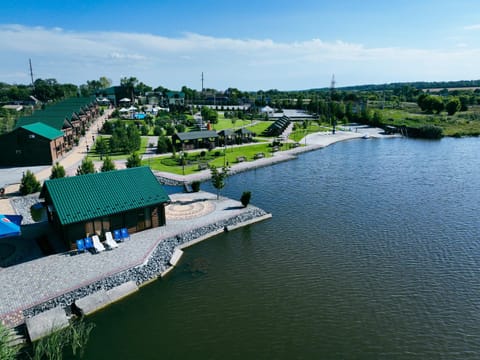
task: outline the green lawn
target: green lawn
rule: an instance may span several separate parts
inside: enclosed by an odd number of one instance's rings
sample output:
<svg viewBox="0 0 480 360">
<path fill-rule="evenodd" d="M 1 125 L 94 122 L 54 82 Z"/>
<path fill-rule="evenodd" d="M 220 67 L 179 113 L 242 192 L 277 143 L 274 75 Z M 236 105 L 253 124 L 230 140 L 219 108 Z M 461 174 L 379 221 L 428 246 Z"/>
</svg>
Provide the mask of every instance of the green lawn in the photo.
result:
<svg viewBox="0 0 480 360">
<path fill-rule="evenodd" d="M 173 159 L 172 156 L 165 156 L 148 159 L 142 161 L 142 165 L 150 166 L 154 170 L 168 172 L 176 174 L 182 174 L 184 170 L 185 175 L 191 174 L 199 171 L 199 163 L 206 163 L 220 167 L 226 163 L 233 164 L 237 163 L 237 157 L 242 156 L 246 158 L 246 161 L 253 161 L 255 154 L 264 152 L 265 157 L 271 156 L 271 149 L 268 145 L 270 144 L 262 143 L 264 144 L 256 144 L 248 146 L 236 147 L 227 148 L 226 153 L 221 148 L 210 151 L 211 152 L 205 151 L 207 153 L 205 158 L 201 158 L 200 155 L 201 151 L 188 153 L 187 158 L 189 162 L 183 169 L 178 160 L 178 153 L 176 159 Z M 216 152 L 218 156 L 215 156 Z"/>
<path fill-rule="evenodd" d="M 246 128 L 259 136 L 274 122 L 272 121 L 259 121 L 258 123 L 252 126 L 249 126 Z"/>
<path fill-rule="evenodd" d="M 234 126 L 232 123 L 231 119 L 225 119 L 222 113 L 221 117 L 219 114 L 218 122 L 217 124 L 213 124 L 213 130 L 218 131 L 225 130 L 223 129 L 228 129 L 239 128 L 250 123 L 250 121 L 248 120 L 242 120 L 238 119 L 236 120 Z"/>
<path fill-rule="evenodd" d="M 290 134 L 289 139 L 298 142 L 304 137 L 308 134 L 319 132 L 323 132 L 330 131 L 332 130 L 328 127 L 328 125 L 323 126 L 319 126 L 318 123 L 316 123 L 310 122 L 307 128 L 308 129 L 305 129 L 301 126 L 299 126 Z"/>
<path fill-rule="evenodd" d="M 121 153 L 115 152 L 117 153 L 112 153 L 108 154 L 112 160 L 120 160 L 127 159 L 130 155 L 129 153 L 125 154 L 126 153 Z M 147 137 L 141 137 L 141 144 L 139 152 L 140 155 L 144 153 L 145 153 L 146 149 L 148 145 L 148 141 Z M 94 161 L 100 161 L 100 154 L 96 152 L 95 147 L 94 147 L 89 151 L 88 156 Z M 101 136 L 108 139 L 110 137 L 108 136 Z"/>
</svg>

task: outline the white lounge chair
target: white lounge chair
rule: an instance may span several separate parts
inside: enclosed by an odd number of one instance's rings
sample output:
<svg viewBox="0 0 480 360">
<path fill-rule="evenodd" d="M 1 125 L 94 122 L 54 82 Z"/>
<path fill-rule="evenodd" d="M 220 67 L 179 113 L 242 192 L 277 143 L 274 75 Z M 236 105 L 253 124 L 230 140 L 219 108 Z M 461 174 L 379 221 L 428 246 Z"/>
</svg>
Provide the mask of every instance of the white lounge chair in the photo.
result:
<svg viewBox="0 0 480 360">
<path fill-rule="evenodd" d="M 101 252 L 105 250 L 105 248 L 103 244 L 101 243 L 99 238 L 98 235 L 93 235 L 92 238 L 94 247 L 96 251 L 97 252 Z"/>
<path fill-rule="evenodd" d="M 113 249 L 118 247 L 119 246 L 114 240 L 111 232 L 106 232 L 105 235 L 106 238 L 105 243 L 109 249 Z"/>
</svg>

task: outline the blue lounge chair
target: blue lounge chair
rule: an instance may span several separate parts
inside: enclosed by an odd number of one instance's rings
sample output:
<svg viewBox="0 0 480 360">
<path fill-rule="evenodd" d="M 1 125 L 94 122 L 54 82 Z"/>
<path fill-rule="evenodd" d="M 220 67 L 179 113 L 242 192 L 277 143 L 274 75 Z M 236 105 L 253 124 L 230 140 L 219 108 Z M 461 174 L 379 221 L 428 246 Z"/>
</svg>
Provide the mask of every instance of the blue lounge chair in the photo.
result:
<svg viewBox="0 0 480 360">
<path fill-rule="evenodd" d="M 121 231 L 121 235 L 123 240 L 129 240 L 130 238 L 130 236 L 128 232 L 127 228 L 122 228 Z"/>
<path fill-rule="evenodd" d="M 113 237 L 116 242 L 119 242 L 123 241 L 122 234 L 121 235 L 121 230 L 119 229 L 113 231 Z"/>
<path fill-rule="evenodd" d="M 76 240 L 77 249 L 77 253 L 83 253 L 85 250 L 85 243 L 83 239 L 78 239 L 80 240 Z"/>
<path fill-rule="evenodd" d="M 89 250 L 93 249 L 94 251 L 94 248 L 93 241 L 91 237 L 86 237 L 84 240 L 85 245 L 85 249 Z"/>
</svg>

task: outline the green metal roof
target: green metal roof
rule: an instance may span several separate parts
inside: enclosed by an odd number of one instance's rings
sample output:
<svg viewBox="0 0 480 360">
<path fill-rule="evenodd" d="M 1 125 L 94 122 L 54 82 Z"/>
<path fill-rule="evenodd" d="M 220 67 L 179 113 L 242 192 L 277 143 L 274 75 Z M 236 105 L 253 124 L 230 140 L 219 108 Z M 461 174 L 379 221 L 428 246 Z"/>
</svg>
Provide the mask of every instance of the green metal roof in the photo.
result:
<svg viewBox="0 0 480 360">
<path fill-rule="evenodd" d="M 63 132 L 56 129 L 52 127 L 40 122 L 35 123 L 23 126 L 21 127 L 37 135 L 41 136 L 50 140 L 53 140 L 64 136 Z"/>
<path fill-rule="evenodd" d="M 171 201 L 169 197 L 149 167 L 136 167 L 136 168 L 62 178 L 58 179 L 46 180 L 39 198 L 45 198 L 48 194 L 54 206 L 61 224 L 65 225 L 102 217 L 130 210 Z"/>
<path fill-rule="evenodd" d="M 19 118 L 16 124 L 16 128 L 35 123 L 40 122 L 44 123 L 58 130 L 71 126 L 70 120 L 75 112 L 79 114 L 82 109 L 87 108 L 95 103 L 92 98 L 80 98 L 74 97 L 48 106 L 43 110 L 35 111 L 32 115 Z"/>
<path fill-rule="evenodd" d="M 216 138 L 219 136 L 218 135 L 215 131 L 211 130 L 212 131 L 196 131 L 179 133 L 173 134 L 181 141 L 191 140 L 200 139 Z"/>
</svg>

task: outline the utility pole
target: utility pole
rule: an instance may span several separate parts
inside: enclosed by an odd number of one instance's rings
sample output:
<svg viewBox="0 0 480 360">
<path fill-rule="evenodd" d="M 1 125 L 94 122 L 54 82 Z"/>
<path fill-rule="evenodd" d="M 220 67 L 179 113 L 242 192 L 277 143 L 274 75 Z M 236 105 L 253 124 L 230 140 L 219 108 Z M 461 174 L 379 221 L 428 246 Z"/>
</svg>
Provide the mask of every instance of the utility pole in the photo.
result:
<svg viewBox="0 0 480 360">
<path fill-rule="evenodd" d="M 334 117 L 333 110 L 333 97 L 335 89 L 335 75 L 333 74 L 332 76 L 330 88 L 330 114 L 332 125 L 332 133 L 335 134 L 336 126 L 336 121 Z"/>
<path fill-rule="evenodd" d="M 34 87 L 34 80 L 33 76 L 32 63 L 30 57 L 29 59 L 29 65 L 30 71 L 31 83 L 33 89 Z"/>
<path fill-rule="evenodd" d="M 201 85 L 202 94 L 204 91 L 204 75 L 202 71 L 201 76 L 201 81 L 202 87 Z"/>
</svg>

